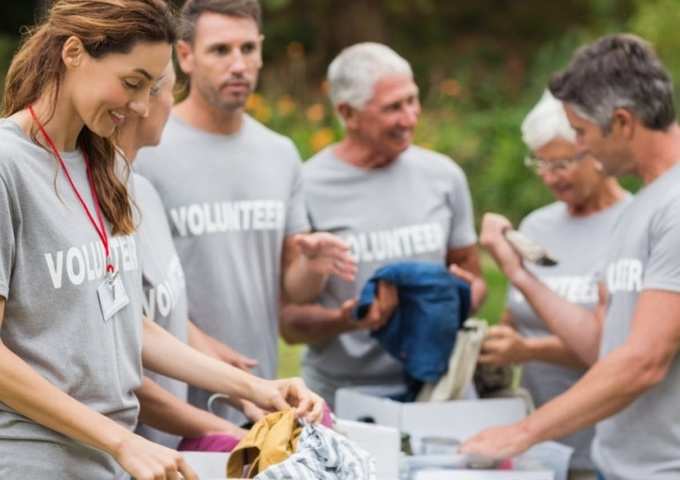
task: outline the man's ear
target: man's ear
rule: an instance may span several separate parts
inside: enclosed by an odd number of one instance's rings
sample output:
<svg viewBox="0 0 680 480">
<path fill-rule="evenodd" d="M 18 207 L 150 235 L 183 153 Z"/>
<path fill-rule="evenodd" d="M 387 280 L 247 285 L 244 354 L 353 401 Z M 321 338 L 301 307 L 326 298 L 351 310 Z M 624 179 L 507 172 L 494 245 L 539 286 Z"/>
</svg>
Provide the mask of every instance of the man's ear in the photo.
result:
<svg viewBox="0 0 680 480">
<path fill-rule="evenodd" d="M 263 45 L 265 38 L 266 37 L 262 34 L 261 34 L 258 39 L 258 60 L 257 69 L 262 68 L 263 64 L 263 57 L 262 59 L 263 53 Z"/>
<path fill-rule="evenodd" d="M 193 71 L 194 67 L 194 60 L 193 47 L 188 41 L 181 40 L 176 43 L 176 52 L 178 63 L 180 68 L 186 75 L 190 75 Z"/>
<path fill-rule="evenodd" d="M 629 110 L 624 108 L 618 108 L 613 111 L 610 129 L 612 133 L 622 138 L 631 139 L 634 135 L 638 120 L 636 116 Z"/>
<path fill-rule="evenodd" d="M 62 59 L 67 69 L 74 69 L 80 66 L 86 53 L 83 43 L 77 36 L 70 36 L 64 43 L 61 54 Z"/>
<path fill-rule="evenodd" d="M 346 128 L 351 130 L 356 128 L 357 114 L 357 110 L 353 107 L 346 103 L 342 103 L 337 105 L 337 109 L 338 113 L 342 119 L 344 124 Z"/>
</svg>

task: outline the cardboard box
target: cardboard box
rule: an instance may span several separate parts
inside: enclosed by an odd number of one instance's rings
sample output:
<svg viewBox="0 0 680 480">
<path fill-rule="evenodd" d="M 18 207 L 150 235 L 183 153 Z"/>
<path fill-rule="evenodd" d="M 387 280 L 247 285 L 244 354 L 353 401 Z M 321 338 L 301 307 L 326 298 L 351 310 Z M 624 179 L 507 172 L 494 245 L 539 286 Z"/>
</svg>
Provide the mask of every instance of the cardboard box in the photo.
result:
<svg viewBox="0 0 680 480">
<path fill-rule="evenodd" d="M 221 480 L 226 479 L 226 467 L 230 453 L 208 452 L 204 452 L 182 451 L 182 455 L 201 480 Z"/>
<path fill-rule="evenodd" d="M 428 435 L 453 437 L 462 441 L 488 427 L 511 424 L 526 417 L 526 408 L 523 400 L 516 398 L 470 400 L 459 400 L 447 402 L 413 403 L 401 403 L 385 397 L 401 393 L 401 387 L 370 386 L 339 389 L 336 394 L 336 414 L 339 418 L 356 421 L 371 419 L 377 424 L 393 427 L 414 437 L 420 437 Z"/>
<path fill-rule="evenodd" d="M 358 446 L 366 451 L 374 457 L 376 464 L 376 475 L 378 480 L 397 480 L 399 477 L 400 452 L 401 442 L 400 434 L 397 429 L 389 427 L 346 420 L 339 419 L 336 423 L 335 430 L 344 435 Z"/>
</svg>

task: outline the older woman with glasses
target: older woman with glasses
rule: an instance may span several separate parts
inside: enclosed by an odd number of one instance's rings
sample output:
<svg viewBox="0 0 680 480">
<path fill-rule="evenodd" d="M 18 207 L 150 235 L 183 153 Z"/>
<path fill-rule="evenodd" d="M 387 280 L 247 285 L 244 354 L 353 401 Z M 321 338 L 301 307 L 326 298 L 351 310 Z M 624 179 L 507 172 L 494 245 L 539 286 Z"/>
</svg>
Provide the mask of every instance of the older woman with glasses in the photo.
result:
<svg viewBox="0 0 680 480">
<path fill-rule="evenodd" d="M 609 232 L 631 197 L 613 177 L 606 176 L 598 160 L 580 150 L 575 142 L 576 134 L 570 126 L 561 103 L 546 91 L 540 101 L 527 116 L 522 125 L 523 140 L 532 153 L 524 161 L 541 179 L 554 195 L 557 201 L 532 212 L 522 221 L 519 230 L 528 237 L 544 246 L 560 262 L 552 267 L 532 265 L 526 267 L 559 294 L 571 301 L 594 309 L 598 303 L 598 293 L 595 275 L 610 238 Z M 523 364 L 522 384 L 531 394 L 538 407 L 567 390 L 584 373 L 586 365 L 555 336 L 551 335 L 543 321 L 515 288 L 511 287 L 508 292 L 506 307 L 500 325 L 491 329 L 483 345 L 480 362 L 495 365 Z M 589 429 L 563 439 L 563 443 L 575 448 L 571 464 L 570 479 L 595 479 L 596 475 L 589 454 L 593 431 Z"/>
</svg>

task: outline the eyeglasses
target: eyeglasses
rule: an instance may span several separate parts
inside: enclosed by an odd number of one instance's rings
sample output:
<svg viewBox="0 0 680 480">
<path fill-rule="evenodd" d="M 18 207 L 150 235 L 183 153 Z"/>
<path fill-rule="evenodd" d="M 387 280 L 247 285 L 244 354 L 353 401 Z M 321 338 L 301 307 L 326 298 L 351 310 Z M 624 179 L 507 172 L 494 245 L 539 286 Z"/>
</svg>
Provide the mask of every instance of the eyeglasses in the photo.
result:
<svg viewBox="0 0 680 480">
<path fill-rule="evenodd" d="M 533 170 L 538 174 L 542 174 L 547 172 L 556 173 L 564 172 L 585 158 L 589 154 L 586 152 L 582 152 L 572 157 L 555 160 L 547 160 L 531 155 L 526 156 L 524 160 L 524 165 Z"/>
</svg>

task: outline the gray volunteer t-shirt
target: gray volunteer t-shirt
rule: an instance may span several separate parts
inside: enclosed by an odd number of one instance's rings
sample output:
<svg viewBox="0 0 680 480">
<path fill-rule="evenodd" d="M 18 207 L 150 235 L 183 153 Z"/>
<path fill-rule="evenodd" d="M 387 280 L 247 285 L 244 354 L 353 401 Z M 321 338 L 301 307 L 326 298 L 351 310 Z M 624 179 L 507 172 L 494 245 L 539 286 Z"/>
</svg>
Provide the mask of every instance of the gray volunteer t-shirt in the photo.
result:
<svg viewBox="0 0 680 480">
<path fill-rule="evenodd" d="M 141 221 L 138 229 L 139 249 L 143 278 L 145 314 L 184 343 L 187 343 L 187 335 L 188 310 L 184 274 L 172 238 L 162 202 L 155 189 L 144 177 L 134 174 L 135 200 L 140 211 Z M 181 400 L 186 402 L 188 387 L 186 383 L 146 370 L 145 375 Z M 160 431 L 141 423 L 137 429 L 137 433 L 152 441 L 175 449 L 181 438 Z"/>
<path fill-rule="evenodd" d="M 210 335 L 243 353 L 257 359 L 259 364 L 254 373 L 266 378 L 276 377 L 278 349 L 278 306 L 280 289 L 282 245 L 286 236 L 309 230 L 302 192 L 300 158 L 292 142 L 246 116 L 241 130 L 233 135 L 212 134 L 194 128 L 173 115 L 168 122 L 159 147 L 144 149 L 139 153 L 136 168 L 156 187 L 164 204 L 177 250 L 185 273 L 189 305 L 189 318 Z M 205 409 L 210 392 L 190 388 L 189 399 L 195 405 Z M 221 416 L 239 423 L 244 418 L 239 412 L 218 403 Z"/>
<path fill-rule="evenodd" d="M 103 318 L 96 291 L 104 280 L 105 261 L 103 247 L 97 234 L 51 153 L 33 143 L 13 120 L 0 120 L 0 296 L 6 298 L 5 316 L 0 333 L 3 344 L 55 386 L 86 405 L 132 430 L 137 422 L 138 403 L 133 391 L 141 384 L 142 297 L 141 277 L 134 236 L 109 238 L 113 257 L 131 302 L 108 321 Z M 98 478 L 128 478 L 110 455 L 71 440 L 24 417 L 0 402 L 0 477 L 4 480 Z M 89 209 L 94 210 L 83 158 L 79 152 L 64 152 L 63 157 Z"/>
<path fill-rule="evenodd" d="M 526 236 L 544 246 L 559 260 L 558 266 L 544 267 L 529 263 L 525 267 L 563 298 L 592 310 L 598 304 L 597 270 L 604 263 L 611 240 L 611 232 L 616 221 L 632 198 L 628 195 L 625 199 L 606 209 L 586 217 L 575 217 L 569 214 L 565 203 L 557 202 L 534 211 L 524 219 L 519 228 Z M 522 384 L 531 394 L 537 407 L 541 406 L 570 388 L 583 374 L 586 370 L 578 370 L 543 362 L 529 362 L 523 365 Z M 542 337 L 552 335 L 544 322 L 527 302 L 519 290 L 509 287 L 507 299 L 507 307 L 520 334 L 525 337 Z M 590 456 L 590 447 L 595 428 L 590 428 L 560 440 L 575 449 L 570 466 L 576 469 L 594 469 Z"/>
<path fill-rule="evenodd" d="M 625 343 L 628 336 L 639 295 L 645 290 L 660 290 L 680 293 L 680 164 L 676 166 L 639 191 L 630 205 L 623 213 L 615 227 L 609 249 L 608 261 L 604 270 L 610 301 L 603 329 L 600 357 L 604 357 Z M 643 394 L 624 410 L 598 424 L 593 445 L 593 459 L 607 480 L 674 480 L 680 478 L 680 359 L 676 356 L 666 377 L 662 382 Z M 654 318 L 645 318 L 645 322 L 650 329 L 654 329 Z"/>
<path fill-rule="evenodd" d="M 420 260 L 444 263 L 447 250 L 472 245 L 476 240 L 471 199 L 465 175 L 459 166 L 446 156 L 414 146 L 403 153 L 391 165 L 373 170 L 360 169 L 339 159 L 331 145 L 310 159 L 303 167 L 306 201 L 313 229 L 337 234 L 349 243 L 352 253 L 358 262 L 358 272 L 354 283 L 350 283 L 332 276 L 320 298 L 320 303 L 329 308 L 339 308 L 345 300 L 357 297 L 366 281 L 382 266 L 405 260 Z M 367 331 L 342 334 L 326 343 L 309 346 L 303 361 L 303 374 L 310 387 L 319 393 L 333 405 L 335 390 L 342 386 L 362 384 L 393 384 L 403 382 L 401 364 L 385 352 Z"/>
</svg>

